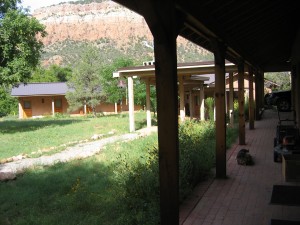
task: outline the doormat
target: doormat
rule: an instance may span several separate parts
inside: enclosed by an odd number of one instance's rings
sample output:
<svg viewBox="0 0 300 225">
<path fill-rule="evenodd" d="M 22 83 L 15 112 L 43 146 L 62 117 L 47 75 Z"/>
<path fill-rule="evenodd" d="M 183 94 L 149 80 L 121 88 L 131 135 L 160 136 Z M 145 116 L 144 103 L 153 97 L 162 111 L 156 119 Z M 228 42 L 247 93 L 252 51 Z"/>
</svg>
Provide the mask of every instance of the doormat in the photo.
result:
<svg viewBox="0 0 300 225">
<path fill-rule="evenodd" d="M 270 225 L 300 225 L 300 221 L 295 221 L 283 220 L 271 219 L 271 221 Z"/>
<path fill-rule="evenodd" d="M 280 185 L 273 185 L 273 189 L 270 203 L 273 204 L 285 205 L 292 206 L 300 206 L 300 186 L 296 186 Z"/>
</svg>

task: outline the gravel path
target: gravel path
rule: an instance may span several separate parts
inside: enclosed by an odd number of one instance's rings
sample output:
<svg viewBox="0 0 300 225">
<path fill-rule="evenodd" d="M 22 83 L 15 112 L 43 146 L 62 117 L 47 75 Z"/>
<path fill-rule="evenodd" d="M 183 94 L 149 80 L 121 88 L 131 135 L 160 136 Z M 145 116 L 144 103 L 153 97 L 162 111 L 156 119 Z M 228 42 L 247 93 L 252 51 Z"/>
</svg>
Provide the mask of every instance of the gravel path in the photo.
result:
<svg viewBox="0 0 300 225">
<path fill-rule="evenodd" d="M 28 168 L 36 166 L 49 166 L 53 165 L 57 163 L 66 162 L 76 159 L 81 159 L 89 157 L 96 154 L 101 151 L 104 146 L 111 143 L 126 141 L 135 139 L 139 137 L 145 136 L 149 134 L 153 131 L 155 131 L 155 127 L 150 130 L 149 129 L 145 129 L 136 133 L 125 134 L 123 135 L 110 137 L 95 141 L 84 143 L 78 144 L 74 146 L 70 147 L 63 151 L 49 156 L 42 156 L 38 158 L 27 158 L 16 161 L 3 164 L 0 164 L 0 181 L 7 180 L 15 179 L 17 174 L 21 173 Z"/>
</svg>

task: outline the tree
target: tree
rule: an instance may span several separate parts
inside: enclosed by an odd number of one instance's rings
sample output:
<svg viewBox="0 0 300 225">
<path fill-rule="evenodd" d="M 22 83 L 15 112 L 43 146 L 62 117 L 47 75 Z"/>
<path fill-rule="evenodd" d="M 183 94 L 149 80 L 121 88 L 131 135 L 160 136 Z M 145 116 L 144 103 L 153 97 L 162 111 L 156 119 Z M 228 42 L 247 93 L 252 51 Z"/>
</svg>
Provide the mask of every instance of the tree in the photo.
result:
<svg viewBox="0 0 300 225">
<path fill-rule="evenodd" d="M 0 117 L 10 115 L 8 114 L 14 115 L 18 113 L 18 100 L 10 95 L 11 89 L 11 88 L 3 86 L 0 86 Z"/>
<path fill-rule="evenodd" d="M 136 80 L 134 83 L 134 100 L 136 104 L 144 106 L 146 105 L 146 87 L 145 83 L 140 80 Z M 154 113 L 155 115 L 157 108 L 156 93 L 156 89 L 155 86 L 150 86 L 150 103 L 151 111 L 155 112 Z"/>
<path fill-rule="evenodd" d="M 280 87 L 273 90 L 289 90 L 291 89 L 290 74 L 287 72 L 279 72 L 277 73 L 265 73 L 265 78 L 274 82 L 280 85 Z"/>
<path fill-rule="evenodd" d="M 94 116 L 96 116 L 96 107 L 100 102 L 104 100 L 104 97 L 101 88 L 100 71 L 99 54 L 98 50 L 90 46 L 88 50 L 82 54 L 82 58 L 78 64 L 75 68 L 74 72 L 67 83 L 71 91 L 67 92 L 66 97 L 70 106 L 70 110 L 78 109 L 86 105 L 92 109 Z"/>
<path fill-rule="evenodd" d="M 30 82 L 65 82 L 71 77 L 72 71 L 72 69 L 68 67 L 63 67 L 53 64 L 47 69 L 40 67 L 37 68 L 32 74 L 31 79 L 30 77 Z"/>
<path fill-rule="evenodd" d="M 103 91 L 106 97 L 108 102 L 115 103 L 125 98 L 127 89 L 126 86 L 126 78 L 113 78 L 113 72 L 120 68 L 124 67 L 133 66 L 134 64 L 131 59 L 119 58 L 111 65 L 107 65 L 102 68 L 101 75 L 101 82 L 103 87 Z M 146 85 L 138 79 L 134 83 L 134 99 L 136 104 L 141 105 L 146 105 Z M 151 107 L 152 111 L 156 112 L 156 94 L 155 87 L 152 86 L 150 89 L 150 97 Z"/>
<path fill-rule="evenodd" d="M 45 27 L 39 23 L 37 19 L 28 16 L 27 11 L 17 7 L 17 3 L 22 2 L 19 0 L 5 0 L 0 2 L 0 85 L 6 84 L 6 85 L 10 84 L 14 85 L 20 82 L 27 82 L 33 69 L 38 65 L 43 44 L 38 38 L 46 36 Z"/>
<path fill-rule="evenodd" d="M 125 98 L 126 94 L 126 81 L 123 77 L 118 79 L 113 77 L 113 72 L 114 72 L 119 68 L 131 66 L 133 65 L 133 61 L 129 59 L 119 58 L 111 65 L 106 65 L 102 67 L 101 72 L 101 79 L 102 89 L 103 93 L 106 97 L 107 102 L 114 103 L 116 103 L 120 101 Z"/>
<path fill-rule="evenodd" d="M 12 9 L 16 10 L 17 8 L 17 3 L 21 3 L 21 0 L 1 0 L 0 5 L 0 19 L 2 19 L 7 11 L 10 9 Z"/>
</svg>

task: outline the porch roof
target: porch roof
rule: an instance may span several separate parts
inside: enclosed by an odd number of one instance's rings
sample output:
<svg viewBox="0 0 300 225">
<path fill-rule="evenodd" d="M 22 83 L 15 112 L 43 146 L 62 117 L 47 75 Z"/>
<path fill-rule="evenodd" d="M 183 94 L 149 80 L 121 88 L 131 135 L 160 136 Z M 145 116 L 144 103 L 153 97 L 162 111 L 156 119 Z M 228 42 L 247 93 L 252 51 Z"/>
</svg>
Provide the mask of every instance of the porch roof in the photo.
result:
<svg viewBox="0 0 300 225">
<path fill-rule="evenodd" d="M 177 75 L 186 77 L 185 78 L 184 84 L 197 84 L 201 83 L 208 84 L 214 83 L 215 79 L 214 75 L 215 71 L 215 66 L 213 61 L 204 61 L 202 62 L 178 63 L 177 70 Z M 118 69 L 117 71 L 113 73 L 113 77 L 117 78 L 118 77 L 125 77 L 134 76 L 139 77 L 143 80 L 149 79 L 151 83 L 155 83 L 155 65 L 146 65 L 144 66 L 126 67 Z M 237 72 L 237 66 L 230 62 L 226 60 L 226 72 Z"/>
<path fill-rule="evenodd" d="M 28 84 L 22 83 L 18 85 L 19 86 L 13 88 L 11 92 L 11 96 L 19 97 L 26 96 L 45 96 L 60 95 L 64 95 L 67 93 L 68 89 L 66 82 L 46 82 L 44 83 L 26 83 Z"/>
</svg>

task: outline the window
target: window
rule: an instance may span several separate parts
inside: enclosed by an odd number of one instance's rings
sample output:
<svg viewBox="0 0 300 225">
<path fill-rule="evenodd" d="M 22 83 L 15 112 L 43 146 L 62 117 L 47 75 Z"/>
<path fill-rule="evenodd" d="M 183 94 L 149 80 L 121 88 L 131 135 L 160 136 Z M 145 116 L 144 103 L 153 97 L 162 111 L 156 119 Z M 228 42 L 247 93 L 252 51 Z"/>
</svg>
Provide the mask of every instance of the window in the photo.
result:
<svg viewBox="0 0 300 225">
<path fill-rule="evenodd" d="M 24 101 L 24 109 L 31 109 L 31 102 L 29 101 Z"/>
<path fill-rule="evenodd" d="M 197 96 L 194 96 L 194 101 L 196 105 L 200 105 L 200 100 L 199 96 L 195 95 Z"/>
<path fill-rule="evenodd" d="M 55 108 L 62 108 L 62 100 L 60 99 L 55 99 L 54 105 L 55 103 Z"/>
</svg>

